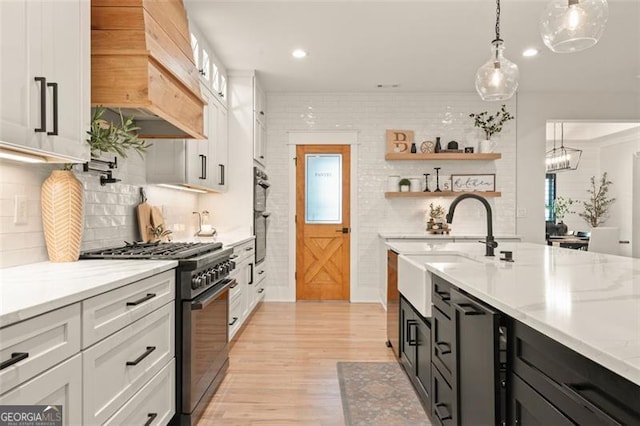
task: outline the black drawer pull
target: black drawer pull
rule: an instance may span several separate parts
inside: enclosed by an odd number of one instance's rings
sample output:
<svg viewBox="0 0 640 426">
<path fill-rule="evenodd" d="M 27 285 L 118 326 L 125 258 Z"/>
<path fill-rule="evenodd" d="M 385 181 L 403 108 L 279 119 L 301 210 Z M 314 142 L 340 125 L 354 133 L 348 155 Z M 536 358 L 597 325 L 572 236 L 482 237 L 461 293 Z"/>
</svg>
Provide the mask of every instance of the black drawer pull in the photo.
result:
<svg viewBox="0 0 640 426">
<path fill-rule="evenodd" d="M 155 346 L 146 346 L 146 351 L 135 360 L 133 361 L 127 361 L 126 364 L 128 366 L 134 366 L 141 362 L 141 361 L 152 353 L 156 348 Z"/>
<path fill-rule="evenodd" d="M 150 426 L 158 415 L 158 413 L 148 413 L 148 419 L 145 423 L 144 426 Z"/>
<path fill-rule="evenodd" d="M 229 323 L 229 327 L 230 326 L 234 325 L 237 322 L 238 318 L 239 317 L 233 317 L 233 320 Z"/>
<path fill-rule="evenodd" d="M 0 370 L 4 369 L 24 359 L 28 358 L 29 354 L 28 352 L 15 352 L 11 354 L 11 358 L 1 363 L 0 364 Z"/>
<path fill-rule="evenodd" d="M 417 326 L 417 321 L 415 320 L 408 320 L 407 323 L 407 342 L 409 346 L 417 346 L 417 338 L 413 336 L 412 335 L 411 331 L 413 326 Z"/>
<path fill-rule="evenodd" d="M 454 308 L 465 315 L 465 316 L 480 315 L 484 315 L 485 311 L 479 310 L 473 305 L 468 303 L 453 303 Z"/>
<path fill-rule="evenodd" d="M 260 275 L 261 275 L 265 273 L 265 272 L 266 271 L 262 270 L 257 274 Z"/>
<path fill-rule="evenodd" d="M 434 409 L 436 416 L 441 422 L 445 420 L 448 420 L 452 418 L 451 414 L 446 404 L 442 403 L 438 403 L 434 405 Z"/>
<path fill-rule="evenodd" d="M 230 256 L 230 259 L 235 259 L 239 257 L 237 254 L 234 254 Z"/>
<path fill-rule="evenodd" d="M 560 390 L 575 402 L 583 406 L 593 413 L 609 425 L 623 425 L 615 420 L 600 408 L 580 394 L 580 390 L 591 388 L 593 390 L 597 392 L 598 390 L 592 386 L 585 384 L 572 384 L 562 383 Z"/>
<path fill-rule="evenodd" d="M 260 294 L 264 292 L 264 288 L 262 288 L 258 290 L 259 295 Z"/>
<path fill-rule="evenodd" d="M 435 293 L 439 298 L 445 302 L 448 302 L 450 299 L 450 294 L 449 292 L 437 291 L 436 289 Z"/>
<path fill-rule="evenodd" d="M 449 343 L 445 342 L 435 342 L 435 345 L 440 352 L 440 354 L 447 354 L 451 353 L 451 346 Z"/>
<path fill-rule="evenodd" d="M 140 304 L 157 296 L 153 293 L 148 293 L 148 294 L 140 299 L 137 300 L 132 302 L 127 302 L 126 305 L 129 306 L 135 306 Z"/>
<path fill-rule="evenodd" d="M 47 83 L 47 87 L 52 87 L 53 91 L 52 90 L 53 96 L 53 109 L 52 113 L 53 123 L 53 131 L 47 132 L 47 135 L 58 135 L 58 83 Z"/>
<path fill-rule="evenodd" d="M 246 246 L 245 251 L 249 251 L 253 250 L 253 247 L 247 247 Z"/>
<path fill-rule="evenodd" d="M 231 289 L 235 288 L 238 284 L 237 281 L 234 280 L 233 284 L 232 284 L 228 287 Z"/>
</svg>

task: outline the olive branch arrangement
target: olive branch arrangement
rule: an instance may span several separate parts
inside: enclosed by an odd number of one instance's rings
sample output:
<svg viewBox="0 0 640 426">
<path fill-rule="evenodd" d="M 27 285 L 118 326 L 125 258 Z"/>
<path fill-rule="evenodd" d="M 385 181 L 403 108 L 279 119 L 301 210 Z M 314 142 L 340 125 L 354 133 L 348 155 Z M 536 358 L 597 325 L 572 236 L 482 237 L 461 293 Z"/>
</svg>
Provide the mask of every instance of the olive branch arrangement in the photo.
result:
<svg viewBox="0 0 640 426">
<path fill-rule="evenodd" d="M 474 126 L 482 129 L 485 133 L 486 139 L 490 140 L 491 136 L 502 131 L 502 127 L 506 122 L 515 118 L 512 114 L 507 111 L 505 103 L 494 115 L 487 115 L 490 114 L 486 111 L 478 113 L 472 113 L 468 116 L 474 119 Z"/>
</svg>

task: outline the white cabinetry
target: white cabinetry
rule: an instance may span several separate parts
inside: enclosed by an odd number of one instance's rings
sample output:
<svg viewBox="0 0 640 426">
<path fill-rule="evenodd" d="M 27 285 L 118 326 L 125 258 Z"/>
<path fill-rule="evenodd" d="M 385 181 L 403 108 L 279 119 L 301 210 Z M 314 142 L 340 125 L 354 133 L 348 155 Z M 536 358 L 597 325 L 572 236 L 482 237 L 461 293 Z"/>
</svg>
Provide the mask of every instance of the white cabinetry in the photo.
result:
<svg viewBox="0 0 640 426">
<path fill-rule="evenodd" d="M 230 258 L 236 265 L 231 277 L 236 279 L 236 285 L 230 290 L 229 329 L 229 341 L 233 340 L 234 337 L 252 311 L 252 297 L 255 287 L 255 271 L 254 267 L 255 247 L 254 239 L 233 247 L 233 253 Z"/>
<path fill-rule="evenodd" d="M 223 192 L 227 190 L 228 123 L 226 106 L 222 104 L 206 85 L 201 84 L 201 94 L 207 104 L 204 108 L 204 132 L 207 136 L 207 140 L 182 139 L 160 140 L 153 143 L 146 156 L 147 168 L 147 182 L 152 183 L 184 186 L 209 191 Z"/>
<path fill-rule="evenodd" d="M 62 405 L 64 424 L 128 424 L 136 418 L 136 424 L 166 424 L 175 412 L 174 326 L 175 271 L 170 270 L 61 308 L 0 328 L 0 405 Z"/>
<path fill-rule="evenodd" d="M 88 0 L 71 0 L 62 2 L 38 1 L 0 1 L 0 37 L 2 41 L 0 49 L 0 94 L 0 147 L 33 153 L 51 162 L 86 162 L 90 157 L 89 146 L 85 141 L 90 119 L 90 20 Z"/>
<path fill-rule="evenodd" d="M 226 107 L 227 105 L 227 76 L 226 69 L 216 56 L 205 38 L 195 25 L 191 21 L 190 28 L 191 45 L 195 63 L 200 75 L 201 82 L 212 91 L 216 98 Z"/>
<path fill-rule="evenodd" d="M 267 140 L 266 131 L 266 97 L 265 93 L 261 87 L 259 82 L 254 75 L 253 78 L 253 103 L 254 125 L 253 129 L 254 151 L 254 160 L 262 166 L 266 166 L 266 144 Z"/>
</svg>

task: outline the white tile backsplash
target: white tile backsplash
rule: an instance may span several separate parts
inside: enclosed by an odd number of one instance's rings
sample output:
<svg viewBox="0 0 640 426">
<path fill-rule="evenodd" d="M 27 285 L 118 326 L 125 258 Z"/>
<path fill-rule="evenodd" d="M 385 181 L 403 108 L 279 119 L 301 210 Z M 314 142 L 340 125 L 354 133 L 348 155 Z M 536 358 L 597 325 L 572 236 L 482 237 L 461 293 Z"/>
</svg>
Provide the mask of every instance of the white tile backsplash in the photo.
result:
<svg viewBox="0 0 640 426">
<path fill-rule="evenodd" d="M 85 250 L 102 247 L 123 245 L 123 241 L 139 241 L 136 208 L 140 201 L 139 191 L 141 186 L 145 186 L 149 204 L 157 206 L 161 208 L 168 229 L 172 230 L 174 239 L 186 239 L 193 235 L 195 227 L 191 212 L 197 209 L 198 194 L 146 185 L 144 160 L 134 153 L 126 159 L 118 159 L 118 168 L 113 170 L 114 177 L 122 181 L 101 187 L 98 174 L 81 172 L 81 166 L 75 166 L 75 174 L 84 185 L 85 205 L 85 225 L 81 250 Z M 48 260 L 42 229 L 40 205 L 40 190 L 42 183 L 57 166 L 47 165 L 36 165 L 4 161 L 0 161 L 0 268 L 44 261 Z M 28 224 L 18 225 L 13 223 L 15 203 L 14 199 L 15 195 L 26 195 L 28 202 Z M 162 143 L 161 139 L 152 143 Z"/>
<path fill-rule="evenodd" d="M 292 164 L 288 157 L 288 131 L 358 130 L 358 230 L 359 252 L 354 254 L 358 260 L 359 288 L 376 287 L 381 269 L 378 259 L 378 232 L 425 233 L 428 205 L 432 202 L 448 207 L 453 198 L 421 198 L 415 199 L 385 198 L 388 175 L 423 178 L 423 173 L 435 174 L 434 167 L 441 167 L 441 176 L 468 173 L 495 173 L 497 190 L 502 192 L 502 197 L 489 199 L 494 215 L 494 234 L 515 234 L 516 166 L 516 119 L 507 123 L 498 139 L 498 151 L 502 153 L 502 160 L 493 161 L 385 161 L 385 129 L 414 130 L 417 147 L 423 140 L 433 140 L 439 135 L 444 148 L 450 140 L 458 140 L 460 147 L 482 138 L 482 132 L 475 128 L 469 114 L 486 110 L 492 112 L 500 108 L 500 104 L 482 102 L 475 93 L 269 93 L 268 97 L 268 122 L 267 171 L 272 182 L 267 209 L 272 212 L 269 223 L 268 238 L 269 254 L 268 273 L 271 278 L 270 285 L 288 287 L 289 256 L 288 251 L 289 168 Z M 484 207 L 477 201 L 465 200 L 456 210 L 453 226 L 454 232 L 460 234 L 482 234 L 486 231 Z M 510 111 L 517 117 L 515 100 L 506 103 Z"/>
</svg>

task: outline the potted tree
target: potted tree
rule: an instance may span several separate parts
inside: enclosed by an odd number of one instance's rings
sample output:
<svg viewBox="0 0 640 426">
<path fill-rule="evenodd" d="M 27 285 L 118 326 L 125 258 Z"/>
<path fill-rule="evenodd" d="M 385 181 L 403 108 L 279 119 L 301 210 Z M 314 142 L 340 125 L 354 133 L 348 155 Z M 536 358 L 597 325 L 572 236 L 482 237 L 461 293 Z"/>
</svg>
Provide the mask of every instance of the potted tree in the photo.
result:
<svg viewBox="0 0 640 426">
<path fill-rule="evenodd" d="M 399 186 L 400 192 L 409 192 L 410 187 L 410 183 L 409 179 L 405 178 L 404 178 L 399 181 Z"/>
<path fill-rule="evenodd" d="M 491 137 L 495 134 L 499 134 L 502 130 L 503 126 L 506 122 L 515 118 L 514 116 L 507 111 L 505 103 L 503 104 L 499 110 L 495 114 L 491 115 L 486 111 L 470 114 L 469 116 L 474 119 L 474 126 L 482 129 L 485 135 L 485 139 L 480 142 L 479 147 L 479 153 L 490 153 L 494 151 L 497 143 L 491 141 Z"/>
<path fill-rule="evenodd" d="M 607 178 L 607 174 L 605 171 L 596 185 L 595 175 L 590 178 L 591 186 L 587 191 L 590 195 L 589 199 L 583 202 L 584 211 L 578 214 L 593 228 L 597 227 L 605 222 L 608 217 L 608 212 L 610 207 L 615 202 L 615 198 L 608 198 L 609 185 L 613 183 Z"/>
</svg>

